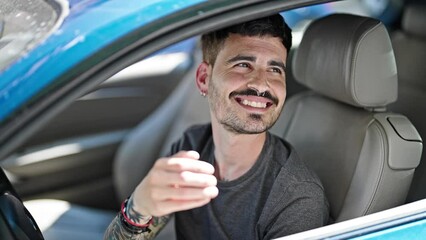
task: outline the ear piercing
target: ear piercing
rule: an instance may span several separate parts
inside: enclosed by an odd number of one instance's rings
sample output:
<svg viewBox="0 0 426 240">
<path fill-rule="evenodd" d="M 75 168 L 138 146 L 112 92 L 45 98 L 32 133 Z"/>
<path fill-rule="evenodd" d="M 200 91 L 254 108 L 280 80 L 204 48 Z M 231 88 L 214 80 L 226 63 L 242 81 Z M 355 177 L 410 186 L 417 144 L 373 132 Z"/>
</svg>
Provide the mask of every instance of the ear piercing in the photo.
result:
<svg viewBox="0 0 426 240">
<path fill-rule="evenodd" d="M 201 91 L 200 94 L 202 97 L 206 97 L 207 94 L 205 93 L 207 92 Z"/>
</svg>

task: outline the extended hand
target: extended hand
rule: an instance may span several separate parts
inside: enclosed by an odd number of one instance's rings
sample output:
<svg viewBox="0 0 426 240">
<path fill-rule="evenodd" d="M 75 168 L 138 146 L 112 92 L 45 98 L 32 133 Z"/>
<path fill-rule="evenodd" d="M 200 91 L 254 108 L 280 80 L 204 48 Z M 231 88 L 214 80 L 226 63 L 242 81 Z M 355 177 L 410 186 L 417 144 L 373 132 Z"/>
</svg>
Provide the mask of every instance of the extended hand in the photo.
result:
<svg viewBox="0 0 426 240">
<path fill-rule="evenodd" d="M 153 167 L 144 179 L 136 188 L 133 195 L 134 210 L 145 216 L 163 216 L 177 211 L 181 211 L 199 207 L 206 204 L 218 195 L 217 180 L 213 175 L 214 171 L 214 167 L 210 164 L 206 162 L 198 160 L 200 156 L 196 151 L 182 151 L 170 157 L 157 160 Z"/>
</svg>

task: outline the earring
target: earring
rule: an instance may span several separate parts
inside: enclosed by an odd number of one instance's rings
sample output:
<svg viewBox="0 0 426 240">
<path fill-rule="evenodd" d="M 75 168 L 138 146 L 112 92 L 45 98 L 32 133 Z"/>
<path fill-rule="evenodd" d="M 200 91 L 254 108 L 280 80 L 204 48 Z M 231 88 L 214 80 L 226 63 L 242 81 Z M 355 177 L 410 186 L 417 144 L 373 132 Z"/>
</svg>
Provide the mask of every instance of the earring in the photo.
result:
<svg viewBox="0 0 426 240">
<path fill-rule="evenodd" d="M 200 94 L 202 97 L 206 97 L 206 92 L 202 91 L 201 90 Z"/>
</svg>

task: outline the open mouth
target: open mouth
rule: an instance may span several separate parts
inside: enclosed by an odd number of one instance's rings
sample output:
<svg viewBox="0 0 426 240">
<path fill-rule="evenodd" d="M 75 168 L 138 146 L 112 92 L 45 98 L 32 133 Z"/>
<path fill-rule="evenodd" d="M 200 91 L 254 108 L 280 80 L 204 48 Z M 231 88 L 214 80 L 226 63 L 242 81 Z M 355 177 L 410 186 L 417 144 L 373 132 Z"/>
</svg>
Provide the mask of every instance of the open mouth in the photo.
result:
<svg viewBox="0 0 426 240">
<path fill-rule="evenodd" d="M 248 106 L 254 108 L 260 109 L 264 109 L 268 108 L 273 105 L 273 103 L 269 101 L 257 101 L 253 100 L 243 99 L 240 97 L 236 97 L 235 100 L 240 104 L 244 106 Z"/>
</svg>

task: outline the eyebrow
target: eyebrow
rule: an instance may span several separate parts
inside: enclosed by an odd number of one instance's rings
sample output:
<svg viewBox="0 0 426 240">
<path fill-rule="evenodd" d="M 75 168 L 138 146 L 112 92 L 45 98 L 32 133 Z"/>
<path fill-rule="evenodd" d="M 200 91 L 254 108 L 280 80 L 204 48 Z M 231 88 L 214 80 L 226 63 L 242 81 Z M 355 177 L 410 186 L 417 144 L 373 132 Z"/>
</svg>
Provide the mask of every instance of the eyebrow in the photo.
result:
<svg viewBox="0 0 426 240">
<path fill-rule="evenodd" d="M 240 61 L 244 61 L 255 62 L 257 58 L 255 56 L 243 55 L 237 55 L 237 56 L 230 58 L 232 59 L 227 60 L 228 65 L 229 64 Z M 276 66 L 281 68 L 285 73 L 286 71 L 286 67 L 284 63 L 280 61 L 273 60 L 269 60 L 271 61 L 268 61 L 268 65 L 271 66 Z"/>
<path fill-rule="evenodd" d="M 281 68 L 285 71 L 284 72 L 286 71 L 286 67 L 284 63 L 280 61 L 270 60 L 272 61 L 268 61 L 268 65 L 272 66 L 276 66 Z"/>
<path fill-rule="evenodd" d="M 233 63 L 239 61 L 243 61 L 241 60 L 246 61 L 254 62 L 256 61 L 256 57 L 252 56 L 244 55 L 238 55 L 228 60 L 227 61 L 228 64 Z"/>
</svg>

